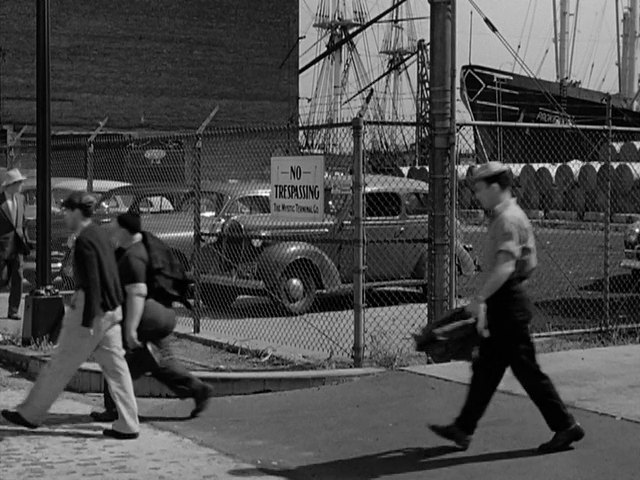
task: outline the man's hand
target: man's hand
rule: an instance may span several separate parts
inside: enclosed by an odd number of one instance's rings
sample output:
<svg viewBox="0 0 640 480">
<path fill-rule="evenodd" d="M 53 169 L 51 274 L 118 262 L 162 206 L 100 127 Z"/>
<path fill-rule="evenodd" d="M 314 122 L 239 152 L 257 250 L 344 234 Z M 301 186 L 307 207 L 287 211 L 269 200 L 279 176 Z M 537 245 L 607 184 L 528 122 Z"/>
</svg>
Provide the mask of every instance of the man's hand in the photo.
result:
<svg viewBox="0 0 640 480">
<path fill-rule="evenodd" d="M 139 341 L 137 336 L 137 332 L 133 331 L 127 331 L 125 335 L 125 339 L 127 348 L 130 350 L 132 350 L 143 347 L 143 344 Z"/>
<path fill-rule="evenodd" d="M 465 307 L 466 311 L 471 315 L 477 319 L 476 326 L 477 326 L 477 330 L 481 337 L 486 338 L 489 336 L 489 331 L 487 326 L 487 322 L 486 311 L 487 310 L 486 303 L 478 298 L 474 298 L 470 304 Z"/>
</svg>

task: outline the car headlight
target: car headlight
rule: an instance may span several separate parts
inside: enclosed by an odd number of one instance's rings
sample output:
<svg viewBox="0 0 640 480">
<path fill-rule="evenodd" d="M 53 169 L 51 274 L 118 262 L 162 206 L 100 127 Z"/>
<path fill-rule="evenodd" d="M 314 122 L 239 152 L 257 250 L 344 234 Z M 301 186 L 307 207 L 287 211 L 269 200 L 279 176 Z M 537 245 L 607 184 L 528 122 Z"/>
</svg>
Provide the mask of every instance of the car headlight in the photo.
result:
<svg viewBox="0 0 640 480">
<path fill-rule="evenodd" d="M 259 248 L 263 245 L 263 239 L 259 238 L 255 238 L 251 240 L 252 247 Z"/>
</svg>

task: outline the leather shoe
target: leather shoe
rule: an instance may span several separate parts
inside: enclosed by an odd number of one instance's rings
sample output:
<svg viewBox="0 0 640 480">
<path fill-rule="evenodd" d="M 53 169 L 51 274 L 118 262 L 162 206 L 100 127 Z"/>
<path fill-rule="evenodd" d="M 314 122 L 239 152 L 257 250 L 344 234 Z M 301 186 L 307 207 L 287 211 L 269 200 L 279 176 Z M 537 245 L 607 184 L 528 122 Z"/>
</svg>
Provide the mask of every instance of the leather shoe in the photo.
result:
<svg viewBox="0 0 640 480">
<path fill-rule="evenodd" d="M 128 433 L 120 432 L 116 430 L 112 429 L 106 429 L 102 431 L 104 436 L 119 440 L 133 440 L 139 438 L 139 432 L 133 433 Z"/>
<path fill-rule="evenodd" d="M 575 423 L 567 429 L 555 433 L 555 434 L 550 441 L 542 444 L 538 448 L 539 453 L 553 453 L 568 450 L 572 443 L 579 441 L 584 438 L 585 432 L 579 423 Z"/>
<path fill-rule="evenodd" d="M 199 416 L 207 407 L 209 403 L 209 400 L 212 395 L 212 389 L 209 385 L 205 385 L 194 395 L 195 407 L 191 413 L 191 418 L 195 418 Z"/>
<path fill-rule="evenodd" d="M 106 411 L 100 412 L 94 411 L 90 413 L 90 417 L 97 422 L 104 423 L 109 423 L 114 421 L 118 419 L 118 415 L 117 412 L 110 411 Z"/>
<path fill-rule="evenodd" d="M 443 438 L 451 441 L 455 443 L 459 448 L 463 450 L 467 450 L 470 444 L 471 440 L 471 435 L 467 434 L 454 424 L 445 426 L 435 425 L 429 425 L 430 430 L 439 436 Z"/>
<path fill-rule="evenodd" d="M 12 423 L 17 425 L 31 429 L 35 429 L 38 428 L 38 425 L 33 424 L 25 419 L 21 414 L 16 411 L 2 410 L 1 414 L 3 418 Z"/>
</svg>

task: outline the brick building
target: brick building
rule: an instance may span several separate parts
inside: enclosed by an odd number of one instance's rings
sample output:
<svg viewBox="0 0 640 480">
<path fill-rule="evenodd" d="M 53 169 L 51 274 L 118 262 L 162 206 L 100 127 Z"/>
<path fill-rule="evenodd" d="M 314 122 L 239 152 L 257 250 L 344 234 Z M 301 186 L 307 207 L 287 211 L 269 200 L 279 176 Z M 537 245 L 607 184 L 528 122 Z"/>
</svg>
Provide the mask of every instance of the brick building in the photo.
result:
<svg viewBox="0 0 640 480">
<path fill-rule="evenodd" d="M 162 131 L 195 130 L 216 104 L 221 107 L 211 126 L 231 126 L 267 123 L 284 124 L 298 116 L 298 0 L 112 0 L 108 2 L 73 0 L 51 0 L 51 73 L 52 125 L 54 130 L 91 131 L 98 121 L 108 115 L 110 129 L 129 131 Z M 2 53 L 0 64 L 0 124 L 18 127 L 35 124 L 35 1 L 3 0 L 0 4 L 0 46 Z"/>
</svg>

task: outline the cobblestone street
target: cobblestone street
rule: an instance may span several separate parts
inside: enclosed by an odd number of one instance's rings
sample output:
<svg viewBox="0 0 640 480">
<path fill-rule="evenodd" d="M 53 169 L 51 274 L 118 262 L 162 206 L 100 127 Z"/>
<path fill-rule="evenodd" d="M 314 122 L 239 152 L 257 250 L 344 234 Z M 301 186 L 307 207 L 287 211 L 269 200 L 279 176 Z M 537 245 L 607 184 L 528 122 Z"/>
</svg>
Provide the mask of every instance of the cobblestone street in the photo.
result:
<svg viewBox="0 0 640 480">
<path fill-rule="evenodd" d="M 218 479 L 235 478 L 226 472 L 242 470 L 249 466 L 237 462 L 209 448 L 203 447 L 178 435 L 156 429 L 146 424 L 141 425 L 140 439 L 133 441 L 121 441 L 105 439 L 102 435 L 103 424 L 93 423 L 88 415 L 92 408 L 87 402 L 79 402 L 76 395 L 65 393 L 55 404 L 49 418 L 43 427 L 33 431 L 11 425 L 4 420 L 0 420 L 0 479 L 5 480 L 61 479 L 68 480 L 91 478 L 115 480 L 172 479 Z M 23 399 L 32 384 L 0 367 L 0 408 L 12 408 Z M 269 478 L 260 474 L 258 478 Z"/>
</svg>

